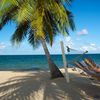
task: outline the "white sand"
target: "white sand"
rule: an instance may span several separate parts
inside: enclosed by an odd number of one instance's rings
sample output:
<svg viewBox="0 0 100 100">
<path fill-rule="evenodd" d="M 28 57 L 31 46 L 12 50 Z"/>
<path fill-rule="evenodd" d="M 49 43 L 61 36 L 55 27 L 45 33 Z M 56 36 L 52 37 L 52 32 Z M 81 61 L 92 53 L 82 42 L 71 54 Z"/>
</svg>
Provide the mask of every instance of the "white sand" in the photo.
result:
<svg viewBox="0 0 100 100">
<path fill-rule="evenodd" d="M 74 71 L 73 72 L 71 68 L 69 70 L 70 75 L 69 73 L 70 79 L 70 83 L 68 84 L 64 78 L 60 78 L 51 80 L 48 72 L 44 71 L 29 71 L 21 72 L 23 71 L 18 72 L 12 71 L 0 71 L 0 100 L 100 100 L 100 83 L 97 81 L 92 81 L 86 77 L 82 77 L 78 72 Z M 61 69 L 62 72 L 65 72 L 63 71 L 65 70 Z"/>
</svg>

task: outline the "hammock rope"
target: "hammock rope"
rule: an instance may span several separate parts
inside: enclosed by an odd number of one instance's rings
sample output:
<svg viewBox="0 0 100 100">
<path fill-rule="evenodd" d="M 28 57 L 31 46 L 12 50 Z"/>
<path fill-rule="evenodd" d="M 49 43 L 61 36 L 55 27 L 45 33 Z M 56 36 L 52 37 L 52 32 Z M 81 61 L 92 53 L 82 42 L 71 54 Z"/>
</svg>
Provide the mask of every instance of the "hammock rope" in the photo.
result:
<svg viewBox="0 0 100 100">
<path fill-rule="evenodd" d="M 76 61 L 82 57 L 87 53 L 89 52 L 87 50 L 85 51 L 81 54 L 73 59 L 72 61 L 68 61 L 68 64 L 76 62 Z M 76 51 L 81 52 L 79 50 L 73 49 L 67 46 L 66 45 L 67 49 L 68 55 L 72 49 L 72 51 Z"/>
</svg>

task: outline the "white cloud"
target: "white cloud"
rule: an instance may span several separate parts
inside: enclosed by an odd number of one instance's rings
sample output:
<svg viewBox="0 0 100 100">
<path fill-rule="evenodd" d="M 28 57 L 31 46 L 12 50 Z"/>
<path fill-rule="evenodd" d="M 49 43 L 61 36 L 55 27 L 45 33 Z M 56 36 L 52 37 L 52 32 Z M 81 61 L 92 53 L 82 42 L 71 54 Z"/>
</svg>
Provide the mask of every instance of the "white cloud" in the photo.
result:
<svg viewBox="0 0 100 100">
<path fill-rule="evenodd" d="M 97 45 L 93 43 L 91 43 L 90 46 L 94 46 L 93 47 Z"/>
<path fill-rule="evenodd" d="M 6 46 L 2 41 L 0 44 L 0 49 L 4 49 Z"/>
<path fill-rule="evenodd" d="M 77 32 L 77 35 L 87 35 L 88 34 L 88 30 L 86 29 L 82 29 L 81 31 Z"/>
<path fill-rule="evenodd" d="M 74 44 L 72 39 L 69 35 L 68 37 L 66 37 L 65 41 L 67 46 L 72 47 Z"/>
<path fill-rule="evenodd" d="M 97 44 L 91 43 L 86 45 L 85 45 L 80 48 L 80 50 L 84 51 L 88 50 L 86 51 L 99 51 L 100 50 L 99 46 L 95 45 Z"/>
<path fill-rule="evenodd" d="M 79 48 L 81 49 L 80 50 L 84 51 L 88 50 L 88 46 L 83 46 Z"/>
</svg>

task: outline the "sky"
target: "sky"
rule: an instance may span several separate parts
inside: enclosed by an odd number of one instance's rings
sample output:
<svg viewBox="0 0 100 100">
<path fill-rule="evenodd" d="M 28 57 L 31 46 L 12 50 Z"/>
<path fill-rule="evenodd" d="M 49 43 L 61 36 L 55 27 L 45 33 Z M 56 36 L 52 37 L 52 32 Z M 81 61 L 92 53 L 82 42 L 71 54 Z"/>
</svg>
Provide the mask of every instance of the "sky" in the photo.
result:
<svg viewBox="0 0 100 100">
<path fill-rule="evenodd" d="M 49 50 L 51 54 L 61 54 L 60 40 L 64 42 L 65 51 L 67 54 L 66 47 L 66 46 L 70 46 L 72 48 L 79 51 L 75 52 L 73 51 L 69 53 L 79 53 L 86 51 L 84 50 L 88 50 L 89 53 L 100 53 L 100 33 L 99 35 L 100 29 L 100 0 L 73 0 L 73 2 L 71 6 L 70 5 L 70 10 L 71 10 L 74 16 L 74 18 L 76 29 L 74 32 L 70 31 L 69 30 L 70 35 L 66 37 L 59 35 L 55 37 L 55 40 L 52 47 L 49 45 L 47 45 Z M 36 49 L 33 49 L 32 47 L 26 40 L 21 43 L 20 46 L 12 46 L 11 42 L 10 41 L 11 35 L 13 34 L 16 27 L 17 26 L 13 23 L 8 23 L 0 32 L 0 55 L 30 55 L 44 54 L 44 51 L 41 45 Z"/>
</svg>

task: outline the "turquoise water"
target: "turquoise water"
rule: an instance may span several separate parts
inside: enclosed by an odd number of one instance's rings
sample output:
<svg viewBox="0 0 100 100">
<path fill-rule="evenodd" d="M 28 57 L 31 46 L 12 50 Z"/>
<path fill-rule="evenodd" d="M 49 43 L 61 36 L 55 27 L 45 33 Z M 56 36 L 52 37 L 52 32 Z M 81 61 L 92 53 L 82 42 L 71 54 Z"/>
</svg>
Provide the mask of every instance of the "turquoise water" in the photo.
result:
<svg viewBox="0 0 100 100">
<path fill-rule="evenodd" d="M 0 70 L 35 70 L 44 69 L 48 69 L 48 65 L 47 60 L 45 56 L 46 55 L 12 55 L 14 56 L 10 55 L 0 55 Z M 60 55 L 53 55 L 51 56 L 54 61 L 58 67 L 62 67 L 63 65 L 62 56 Z M 78 60 L 81 60 L 86 57 L 90 57 L 98 64 L 100 64 L 100 54 L 86 54 L 88 55 L 84 55 L 81 59 Z M 77 57 L 78 56 L 80 55 L 77 54 L 74 54 L 70 55 L 66 56 L 66 57 L 68 60 L 69 61 L 70 61 Z"/>
</svg>

